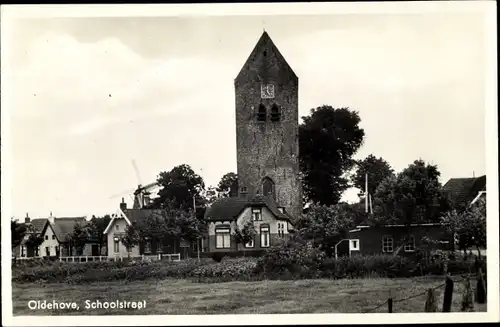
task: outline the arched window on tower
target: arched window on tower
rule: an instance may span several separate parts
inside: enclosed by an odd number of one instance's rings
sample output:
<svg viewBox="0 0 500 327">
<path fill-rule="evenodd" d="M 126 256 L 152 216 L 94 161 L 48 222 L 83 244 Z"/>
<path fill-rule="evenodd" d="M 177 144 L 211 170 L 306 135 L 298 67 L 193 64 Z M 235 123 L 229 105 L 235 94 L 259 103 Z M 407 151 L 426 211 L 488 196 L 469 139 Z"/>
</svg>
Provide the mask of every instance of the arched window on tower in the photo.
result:
<svg viewBox="0 0 500 327">
<path fill-rule="evenodd" d="M 275 104 L 273 104 L 271 108 L 271 121 L 279 121 L 281 118 L 281 114 L 279 106 Z"/>
<path fill-rule="evenodd" d="M 266 107 L 262 104 L 260 104 L 258 108 L 257 116 L 257 120 L 260 121 L 266 121 L 267 116 L 267 112 Z"/>
<path fill-rule="evenodd" d="M 275 184 L 271 178 L 267 177 L 265 177 L 262 182 L 262 194 L 265 196 L 272 196 L 275 200 Z"/>
</svg>

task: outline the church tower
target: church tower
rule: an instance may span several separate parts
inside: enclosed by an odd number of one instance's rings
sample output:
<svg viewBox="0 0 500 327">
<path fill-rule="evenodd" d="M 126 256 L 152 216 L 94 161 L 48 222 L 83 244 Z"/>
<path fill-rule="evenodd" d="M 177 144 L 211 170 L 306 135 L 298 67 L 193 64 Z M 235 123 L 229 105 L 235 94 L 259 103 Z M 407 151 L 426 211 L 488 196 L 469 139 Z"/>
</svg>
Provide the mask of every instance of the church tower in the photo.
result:
<svg viewBox="0 0 500 327">
<path fill-rule="evenodd" d="M 267 33 L 264 32 L 257 43 L 235 80 L 236 118 L 237 146 L 237 169 L 239 184 L 239 196 L 267 195 L 274 198 L 278 206 L 284 207 L 286 212 L 295 218 L 302 212 L 302 191 L 299 177 L 298 114 L 298 78 L 279 51 Z"/>
</svg>

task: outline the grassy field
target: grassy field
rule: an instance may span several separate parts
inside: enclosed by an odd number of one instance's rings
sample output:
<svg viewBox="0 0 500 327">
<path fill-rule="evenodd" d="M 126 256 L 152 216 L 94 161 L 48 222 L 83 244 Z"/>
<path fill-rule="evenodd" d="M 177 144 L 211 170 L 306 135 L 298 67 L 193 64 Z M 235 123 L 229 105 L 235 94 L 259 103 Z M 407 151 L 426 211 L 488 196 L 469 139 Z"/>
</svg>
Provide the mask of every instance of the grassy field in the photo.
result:
<svg viewBox="0 0 500 327">
<path fill-rule="evenodd" d="M 210 283 L 196 283 L 180 279 L 172 279 L 125 282 L 100 282 L 78 285 L 70 285 L 62 283 L 13 283 L 13 315 L 111 315 L 142 314 L 146 315 L 163 314 L 268 314 L 291 313 L 356 313 L 365 312 L 383 303 L 391 294 L 394 300 L 393 313 L 423 312 L 426 296 L 422 295 L 402 302 L 397 300 L 424 292 L 429 288 L 438 286 L 443 283 L 443 278 L 422 277 L 407 279 L 366 279 L 273 281 Z M 85 300 L 96 301 L 146 301 L 146 307 L 140 310 L 128 309 L 85 309 Z M 32 300 L 66 302 L 76 302 L 79 306 L 79 310 L 30 310 L 27 303 Z M 464 284 L 455 282 L 452 311 L 459 311 Z M 444 286 L 436 290 L 439 311 L 441 310 Z M 475 304 L 475 311 L 486 311 L 486 305 Z M 372 312 L 387 313 L 387 304 Z"/>
</svg>

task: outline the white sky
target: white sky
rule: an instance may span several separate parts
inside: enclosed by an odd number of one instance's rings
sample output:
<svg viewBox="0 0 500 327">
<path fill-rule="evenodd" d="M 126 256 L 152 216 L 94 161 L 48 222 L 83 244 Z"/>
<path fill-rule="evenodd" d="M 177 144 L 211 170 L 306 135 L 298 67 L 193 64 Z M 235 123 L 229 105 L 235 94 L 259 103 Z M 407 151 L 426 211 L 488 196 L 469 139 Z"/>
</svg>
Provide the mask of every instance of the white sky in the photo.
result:
<svg viewBox="0 0 500 327">
<path fill-rule="evenodd" d="M 48 215 L 51 210 L 55 216 L 113 213 L 121 198 L 109 199 L 112 195 L 132 189 L 139 183 L 131 161 L 137 161 L 143 185 L 154 180 L 158 173 L 183 163 L 189 164 L 204 178 L 207 185 L 216 185 L 223 174 L 236 170 L 236 154 L 233 80 L 265 28 L 299 78 L 299 116 L 307 115 L 311 108 L 326 104 L 336 107 L 347 106 L 360 112 L 367 139 L 356 157 L 362 158 L 369 154 L 384 157 L 398 172 L 418 157 L 438 165 L 443 183 L 452 177 L 468 177 L 485 173 L 485 38 L 481 14 L 461 12 L 418 15 L 382 15 L 268 16 L 189 18 L 102 18 L 42 19 L 18 21 L 10 31 L 16 41 L 6 45 L 13 76 L 9 104 L 11 139 L 12 159 L 11 168 L 12 212 L 15 217 Z M 349 199 L 357 192 L 350 192 L 345 198 Z"/>
</svg>

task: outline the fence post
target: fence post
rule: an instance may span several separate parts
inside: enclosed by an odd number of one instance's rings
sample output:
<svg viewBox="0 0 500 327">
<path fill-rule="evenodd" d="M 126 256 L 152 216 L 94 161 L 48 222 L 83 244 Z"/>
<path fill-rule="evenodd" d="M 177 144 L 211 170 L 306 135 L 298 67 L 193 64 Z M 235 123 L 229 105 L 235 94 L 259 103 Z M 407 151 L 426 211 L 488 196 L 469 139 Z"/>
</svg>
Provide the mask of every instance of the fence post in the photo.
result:
<svg viewBox="0 0 500 327">
<path fill-rule="evenodd" d="M 477 303 L 483 304 L 486 303 L 486 287 L 481 268 L 478 268 L 477 273 L 477 299 L 476 297 Z"/>
<path fill-rule="evenodd" d="M 469 312 L 474 311 L 474 307 L 473 294 L 471 287 L 471 283 L 469 277 L 467 277 L 465 281 L 465 286 L 461 307 L 461 311 L 464 312 Z"/>
<path fill-rule="evenodd" d="M 450 277 L 446 277 L 446 283 L 444 296 L 443 305 L 443 312 L 451 312 L 452 299 L 454 282 L 453 281 Z"/>
<path fill-rule="evenodd" d="M 388 311 L 389 313 L 393 313 L 393 300 L 394 299 L 390 298 L 388 300 Z"/>
<path fill-rule="evenodd" d="M 425 312 L 437 312 L 437 306 L 435 294 L 434 290 L 431 288 L 428 289 L 427 298 L 425 304 Z"/>
</svg>

